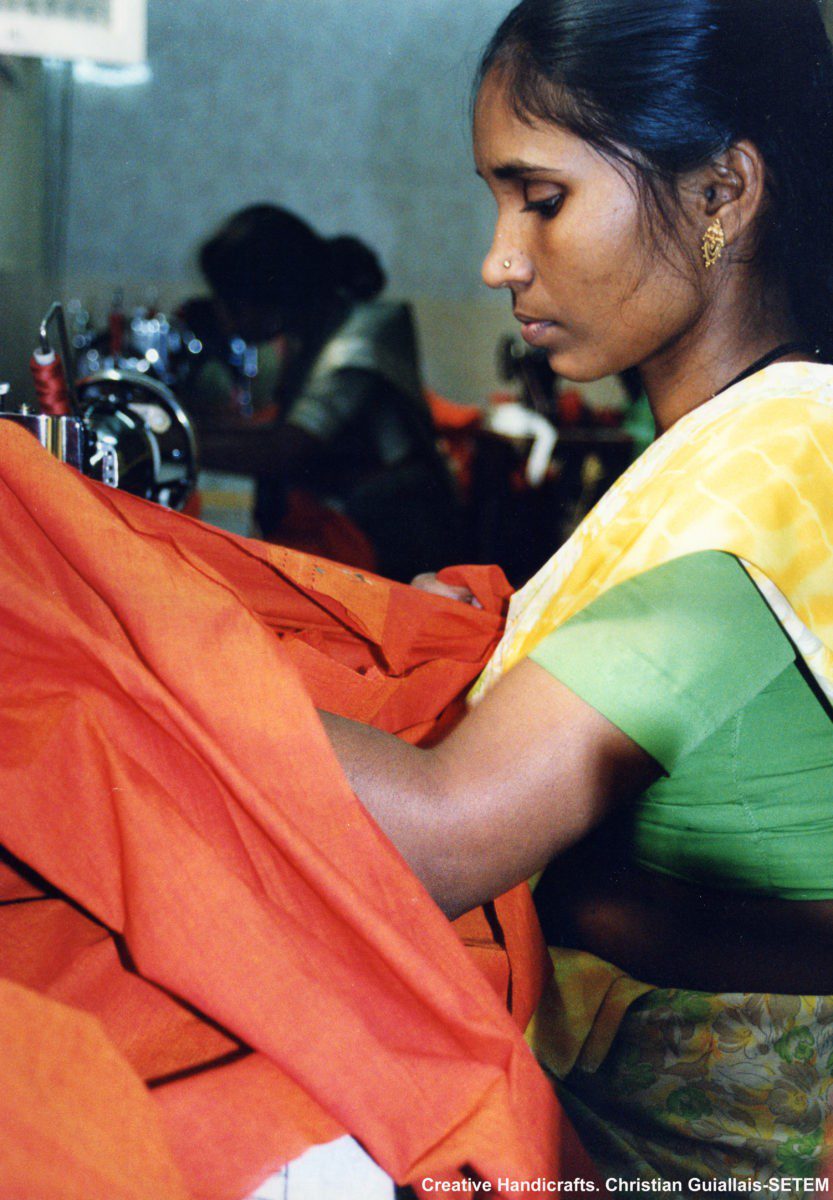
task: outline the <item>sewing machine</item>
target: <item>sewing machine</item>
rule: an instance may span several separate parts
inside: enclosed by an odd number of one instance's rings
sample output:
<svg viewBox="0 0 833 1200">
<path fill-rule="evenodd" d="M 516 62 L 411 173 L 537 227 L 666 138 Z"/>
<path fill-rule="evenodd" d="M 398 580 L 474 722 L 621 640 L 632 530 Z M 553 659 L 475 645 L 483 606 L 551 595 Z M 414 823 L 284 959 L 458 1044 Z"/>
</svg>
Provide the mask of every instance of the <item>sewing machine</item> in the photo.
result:
<svg viewBox="0 0 833 1200">
<path fill-rule="evenodd" d="M 52 305 L 40 323 L 38 344 L 31 359 L 36 401 L 13 402 L 8 385 L 0 385 L 0 420 L 9 420 L 27 429 L 50 453 L 93 479 L 171 508 L 184 508 L 197 483 L 197 447 L 191 419 L 169 388 L 159 380 L 131 369 L 106 369 L 75 379 L 73 356 L 60 303 Z M 53 323 L 57 330 L 61 355 L 53 349 L 48 331 Z"/>
</svg>

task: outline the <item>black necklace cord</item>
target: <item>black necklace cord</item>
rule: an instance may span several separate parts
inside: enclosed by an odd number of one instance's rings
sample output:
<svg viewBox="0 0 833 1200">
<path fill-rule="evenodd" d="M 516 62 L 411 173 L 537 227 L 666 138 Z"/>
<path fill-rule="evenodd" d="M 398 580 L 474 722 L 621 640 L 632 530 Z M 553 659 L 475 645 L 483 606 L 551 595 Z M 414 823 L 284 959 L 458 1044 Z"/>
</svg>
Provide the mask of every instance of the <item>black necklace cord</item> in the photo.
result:
<svg viewBox="0 0 833 1200">
<path fill-rule="evenodd" d="M 819 348 L 807 341 L 798 340 L 780 344 L 769 351 L 756 360 L 714 393 L 713 398 L 773 363 L 778 359 L 787 355 L 800 352 L 811 355 L 815 358 L 819 357 Z"/>
</svg>

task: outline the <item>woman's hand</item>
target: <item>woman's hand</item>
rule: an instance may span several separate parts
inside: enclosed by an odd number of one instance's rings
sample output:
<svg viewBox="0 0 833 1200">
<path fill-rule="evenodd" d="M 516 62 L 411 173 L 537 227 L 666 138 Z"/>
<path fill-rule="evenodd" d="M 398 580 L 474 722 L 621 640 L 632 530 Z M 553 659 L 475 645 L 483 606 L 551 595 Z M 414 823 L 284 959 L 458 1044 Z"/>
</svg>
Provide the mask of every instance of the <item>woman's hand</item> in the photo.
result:
<svg viewBox="0 0 833 1200">
<path fill-rule="evenodd" d="M 477 609 L 482 609 L 482 605 L 468 587 L 450 585 L 439 580 L 436 573 L 426 572 L 415 576 L 411 582 L 411 586 L 441 596 L 467 604 Z"/>
</svg>

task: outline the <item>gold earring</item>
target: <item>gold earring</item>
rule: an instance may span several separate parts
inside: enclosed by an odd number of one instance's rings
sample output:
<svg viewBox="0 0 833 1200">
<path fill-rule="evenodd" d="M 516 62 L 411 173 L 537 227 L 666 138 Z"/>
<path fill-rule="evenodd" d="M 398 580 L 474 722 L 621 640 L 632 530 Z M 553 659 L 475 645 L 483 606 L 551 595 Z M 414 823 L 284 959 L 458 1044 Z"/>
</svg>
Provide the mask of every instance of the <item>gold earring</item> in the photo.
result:
<svg viewBox="0 0 833 1200">
<path fill-rule="evenodd" d="M 719 218 L 715 218 L 705 231 L 702 241 L 701 250 L 706 270 L 710 269 L 721 257 L 726 244 L 725 233 Z"/>
<path fill-rule="evenodd" d="M 508 270 L 511 266 L 511 259 L 505 259 L 503 262 L 503 267 Z"/>
</svg>

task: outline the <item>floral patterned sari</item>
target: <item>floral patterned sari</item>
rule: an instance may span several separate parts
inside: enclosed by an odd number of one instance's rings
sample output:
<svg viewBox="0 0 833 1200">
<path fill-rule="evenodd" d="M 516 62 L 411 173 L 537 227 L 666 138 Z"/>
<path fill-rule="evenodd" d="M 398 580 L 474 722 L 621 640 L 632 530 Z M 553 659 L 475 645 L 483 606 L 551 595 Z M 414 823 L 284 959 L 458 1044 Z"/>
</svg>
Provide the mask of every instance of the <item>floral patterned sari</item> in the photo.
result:
<svg viewBox="0 0 833 1200">
<path fill-rule="evenodd" d="M 582 951 L 552 951 L 556 977 L 527 1035 L 594 1161 L 606 1178 L 678 1182 L 683 1192 L 710 1190 L 698 1181 L 718 1181 L 722 1190 L 783 1196 L 814 1190 L 793 1180 L 815 1181 L 831 1148 L 824 1135 L 833 1103 L 833 996 L 715 993 L 652 987 L 636 982 L 616 968 Z"/>
</svg>

